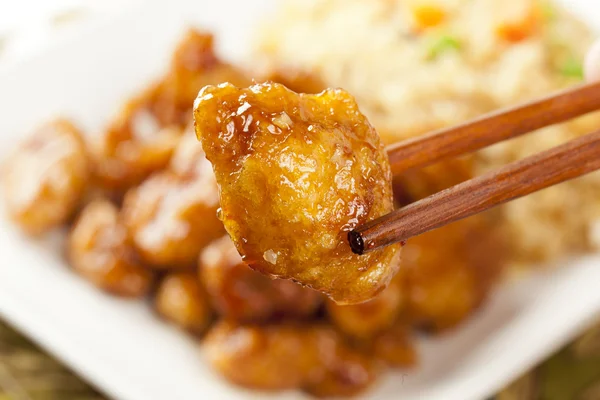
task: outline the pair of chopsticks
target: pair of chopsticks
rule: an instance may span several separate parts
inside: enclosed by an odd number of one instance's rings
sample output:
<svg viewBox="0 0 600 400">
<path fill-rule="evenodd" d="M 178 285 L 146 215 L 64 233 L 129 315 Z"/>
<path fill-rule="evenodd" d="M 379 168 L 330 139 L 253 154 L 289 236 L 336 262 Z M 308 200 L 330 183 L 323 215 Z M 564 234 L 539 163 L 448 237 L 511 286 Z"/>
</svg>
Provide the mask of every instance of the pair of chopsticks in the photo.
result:
<svg viewBox="0 0 600 400">
<path fill-rule="evenodd" d="M 600 129 L 551 149 L 510 164 L 437 193 L 358 227 L 348 234 L 348 239 L 353 252 L 359 255 L 393 243 L 402 242 L 412 237 L 481 212 L 548 187 L 600 169 Z M 445 159 L 481 149 L 504 140 L 516 137 L 538 129 L 565 121 L 600 109 L 600 82 L 583 85 L 534 102 L 496 112 L 467 123 L 402 142 L 388 147 L 388 155 L 393 173 L 397 174 L 410 169 L 423 167 Z"/>
</svg>

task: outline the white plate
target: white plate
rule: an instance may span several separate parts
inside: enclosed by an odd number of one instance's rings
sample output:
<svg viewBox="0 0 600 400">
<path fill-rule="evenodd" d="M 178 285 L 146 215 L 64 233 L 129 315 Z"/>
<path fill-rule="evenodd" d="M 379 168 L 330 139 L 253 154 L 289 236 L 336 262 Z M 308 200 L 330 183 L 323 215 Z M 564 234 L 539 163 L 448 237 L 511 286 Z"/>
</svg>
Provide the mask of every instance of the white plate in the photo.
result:
<svg viewBox="0 0 600 400">
<path fill-rule="evenodd" d="M 156 319 L 146 304 L 119 300 L 100 293 L 70 271 L 58 251 L 60 234 L 42 243 L 34 243 L 20 235 L 3 219 L 0 226 L 0 316 L 9 320 L 112 397 L 125 400 L 163 400 L 265 398 L 264 394 L 236 389 L 218 378 L 203 361 L 194 341 Z M 188 21 L 195 21 L 216 32 L 225 54 L 232 57 L 241 57 L 245 38 L 256 16 L 273 1 L 196 1 L 169 2 L 169 7 L 147 5 L 91 32 L 83 33 L 21 64 L 0 70 L 0 154 L 12 145 L 37 123 L 57 114 L 73 115 L 88 132 L 98 132 L 125 97 L 144 85 L 161 71 L 173 47 Z M 443 337 L 418 343 L 423 366 L 413 371 L 392 373 L 366 397 L 376 399 L 427 399 L 460 400 L 479 399 L 489 396 L 554 351 L 577 333 L 600 312 L 600 255 L 568 261 L 566 266 L 503 286 L 481 312 L 456 331 Z M 575 11 L 587 11 L 586 19 L 600 23 L 600 16 L 594 0 L 569 2 Z M 296 392 L 275 398 L 301 398 Z M 219 18 L 227 9 L 229 18 L 223 21 Z"/>
</svg>

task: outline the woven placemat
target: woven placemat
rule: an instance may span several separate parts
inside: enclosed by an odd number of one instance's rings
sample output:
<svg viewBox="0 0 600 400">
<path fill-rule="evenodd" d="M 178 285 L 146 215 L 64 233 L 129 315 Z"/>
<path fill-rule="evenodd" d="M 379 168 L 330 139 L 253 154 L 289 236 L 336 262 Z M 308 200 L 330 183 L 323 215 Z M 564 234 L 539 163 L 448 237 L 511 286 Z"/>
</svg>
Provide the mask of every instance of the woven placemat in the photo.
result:
<svg viewBox="0 0 600 400">
<path fill-rule="evenodd" d="M 496 400 L 600 400 L 600 323 L 572 343 L 548 359 L 541 365 L 529 372 L 513 383 L 496 396 Z"/>
<path fill-rule="evenodd" d="M 0 400 L 97 400 L 106 399 L 71 371 L 7 325 L 0 321 Z"/>
<path fill-rule="evenodd" d="M 0 400 L 103 400 L 107 399 L 82 380 L 70 370 L 13 329 L 0 321 Z M 553 356 L 541 365 L 516 381 L 496 396 L 495 400 L 600 400 L 600 323 L 577 340 Z"/>
</svg>

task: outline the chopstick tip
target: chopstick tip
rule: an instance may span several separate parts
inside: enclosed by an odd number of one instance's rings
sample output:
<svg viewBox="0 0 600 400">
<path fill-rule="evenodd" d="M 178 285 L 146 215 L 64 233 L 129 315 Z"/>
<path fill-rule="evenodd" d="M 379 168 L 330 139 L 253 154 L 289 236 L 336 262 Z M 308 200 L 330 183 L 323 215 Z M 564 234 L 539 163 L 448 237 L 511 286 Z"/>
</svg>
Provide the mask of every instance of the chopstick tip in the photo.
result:
<svg viewBox="0 0 600 400">
<path fill-rule="evenodd" d="M 361 255 L 364 253 L 364 242 L 362 236 L 359 232 L 358 232 L 354 230 L 348 232 L 348 241 L 351 248 L 352 252 L 356 254 Z"/>
</svg>

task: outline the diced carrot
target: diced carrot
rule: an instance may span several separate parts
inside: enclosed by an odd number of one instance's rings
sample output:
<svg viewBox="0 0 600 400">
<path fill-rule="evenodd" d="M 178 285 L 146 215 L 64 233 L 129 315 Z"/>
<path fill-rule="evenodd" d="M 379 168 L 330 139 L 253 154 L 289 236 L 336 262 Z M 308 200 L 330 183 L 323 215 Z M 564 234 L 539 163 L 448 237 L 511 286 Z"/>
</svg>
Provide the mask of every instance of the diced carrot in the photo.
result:
<svg viewBox="0 0 600 400">
<path fill-rule="evenodd" d="M 515 12 L 509 12 L 501 13 L 498 23 L 496 25 L 496 34 L 503 40 L 514 43 L 524 40 L 536 34 L 540 28 L 542 17 L 541 10 L 536 1 L 528 1 L 523 4 L 524 6 Z"/>
<path fill-rule="evenodd" d="M 422 4 L 415 4 L 411 9 L 412 13 L 418 29 L 420 30 L 433 27 L 439 25 L 444 21 L 446 17 L 446 13 L 444 9 L 437 5 L 424 3 Z"/>
</svg>

